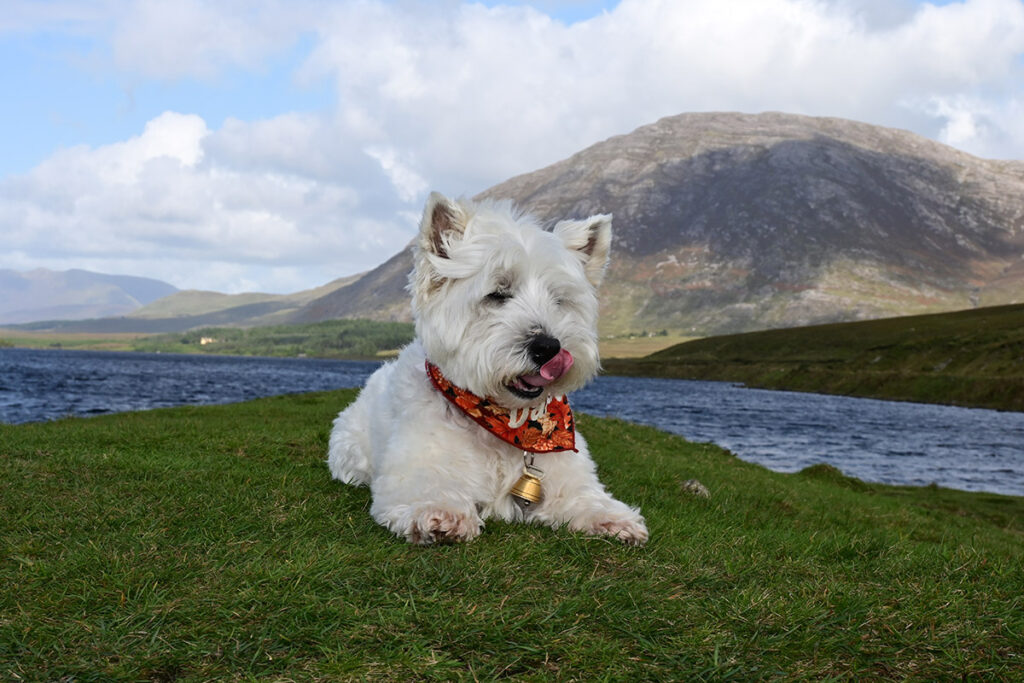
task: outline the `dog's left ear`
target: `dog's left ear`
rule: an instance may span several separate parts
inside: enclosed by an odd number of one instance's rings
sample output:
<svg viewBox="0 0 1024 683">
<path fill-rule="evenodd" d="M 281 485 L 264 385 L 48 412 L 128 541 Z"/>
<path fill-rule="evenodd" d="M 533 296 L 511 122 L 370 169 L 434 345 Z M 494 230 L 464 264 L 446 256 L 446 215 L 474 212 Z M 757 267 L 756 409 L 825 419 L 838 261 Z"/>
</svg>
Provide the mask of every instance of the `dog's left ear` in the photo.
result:
<svg viewBox="0 0 1024 683">
<path fill-rule="evenodd" d="M 582 220 L 562 220 L 554 226 L 553 233 L 561 238 L 568 248 L 577 252 L 583 261 L 585 272 L 588 279 L 596 288 L 602 280 L 609 257 L 611 242 L 611 226 L 612 216 L 608 214 L 598 214 Z"/>
</svg>

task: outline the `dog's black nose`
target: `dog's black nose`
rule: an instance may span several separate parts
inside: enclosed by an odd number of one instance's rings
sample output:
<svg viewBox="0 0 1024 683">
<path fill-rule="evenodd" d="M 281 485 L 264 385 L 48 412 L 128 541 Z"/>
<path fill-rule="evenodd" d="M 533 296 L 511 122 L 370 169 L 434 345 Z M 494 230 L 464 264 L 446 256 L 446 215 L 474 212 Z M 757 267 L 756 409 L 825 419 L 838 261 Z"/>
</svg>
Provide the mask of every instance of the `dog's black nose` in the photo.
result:
<svg viewBox="0 0 1024 683">
<path fill-rule="evenodd" d="M 530 357 L 538 366 L 542 366 L 548 361 L 558 354 L 561 348 L 559 340 L 544 334 L 538 334 L 530 339 L 527 347 L 527 351 Z"/>
</svg>

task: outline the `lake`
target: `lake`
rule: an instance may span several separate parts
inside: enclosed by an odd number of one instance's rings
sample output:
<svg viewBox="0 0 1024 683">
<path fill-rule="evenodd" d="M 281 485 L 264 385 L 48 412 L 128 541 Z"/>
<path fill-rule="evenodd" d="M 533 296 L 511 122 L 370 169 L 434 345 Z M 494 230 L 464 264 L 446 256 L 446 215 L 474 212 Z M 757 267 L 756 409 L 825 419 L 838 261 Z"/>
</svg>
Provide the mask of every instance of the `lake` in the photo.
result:
<svg viewBox="0 0 1024 683">
<path fill-rule="evenodd" d="M 657 427 L 699 442 L 711 442 L 731 450 L 741 458 L 776 471 L 793 472 L 815 463 L 826 463 L 862 480 L 895 484 L 924 485 L 932 483 L 957 489 L 1024 495 L 1024 414 L 744 388 L 730 383 L 605 376 L 570 397 L 575 410 L 598 416 L 612 416 Z M 17 423 L 180 405 L 229 403 L 272 395 L 360 386 L 379 364 L 367 362 L 53 350 L 0 349 L 0 422 Z"/>
</svg>

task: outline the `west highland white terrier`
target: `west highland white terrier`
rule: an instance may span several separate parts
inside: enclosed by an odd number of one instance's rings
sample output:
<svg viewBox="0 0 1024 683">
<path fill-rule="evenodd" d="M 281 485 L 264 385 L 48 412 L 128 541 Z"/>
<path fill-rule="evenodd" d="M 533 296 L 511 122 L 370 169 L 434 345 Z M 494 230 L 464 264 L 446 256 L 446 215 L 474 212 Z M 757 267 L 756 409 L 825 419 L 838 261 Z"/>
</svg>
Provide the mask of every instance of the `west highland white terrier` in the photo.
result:
<svg viewBox="0 0 1024 683">
<path fill-rule="evenodd" d="M 614 499 L 599 481 L 584 438 L 577 433 L 565 395 L 590 381 L 599 369 L 596 327 L 598 306 L 596 290 L 604 274 L 611 244 L 611 215 L 559 222 L 549 231 L 505 202 L 452 201 L 434 192 L 427 201 L 414 254 L 414 267 L 410 278 L 416 338 L 396 359 L 375 371 L 358 397 L 333 423 L 327 463 L 334 479 L 371 488 L 373 519 L 397 535 L 417 544 L 471 540 L 479 535 L 485 519 L 516 520 L 611 536 L 634 546 L 645 543 L 649 535 L 639 510 Z"/>
</svg>

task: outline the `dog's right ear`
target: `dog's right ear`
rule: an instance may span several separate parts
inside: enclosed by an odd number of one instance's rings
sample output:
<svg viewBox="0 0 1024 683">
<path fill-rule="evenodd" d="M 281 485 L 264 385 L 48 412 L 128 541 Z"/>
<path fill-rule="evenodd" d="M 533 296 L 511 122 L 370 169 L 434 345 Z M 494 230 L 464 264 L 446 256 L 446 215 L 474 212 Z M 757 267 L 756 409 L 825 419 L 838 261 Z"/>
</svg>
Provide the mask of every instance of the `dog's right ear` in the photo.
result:
<svg viewBox="0 0 1024 683">
<path fill-rule="evenodd" d="M 562 220 L 554 226 L 553 232 L 561 238 L 568 248 L 575 251 L 583 263 L 586 276 L 594 287 L 598 287 L 603 279 L 611 248 L 611 226 L 612 216 L 608 214 L 599 214 L 583 220 Z"/>
<path fill-rule="evenodd" d="M 448 249 L 452 242 L 461 238 L 465 230 L 465 218 L 460 207 L 439 193 L 433 191 L 428 198 L 420 225 L 419 248 L 425 252 L 447 259 L 448 255 Z"/>
</svg>

